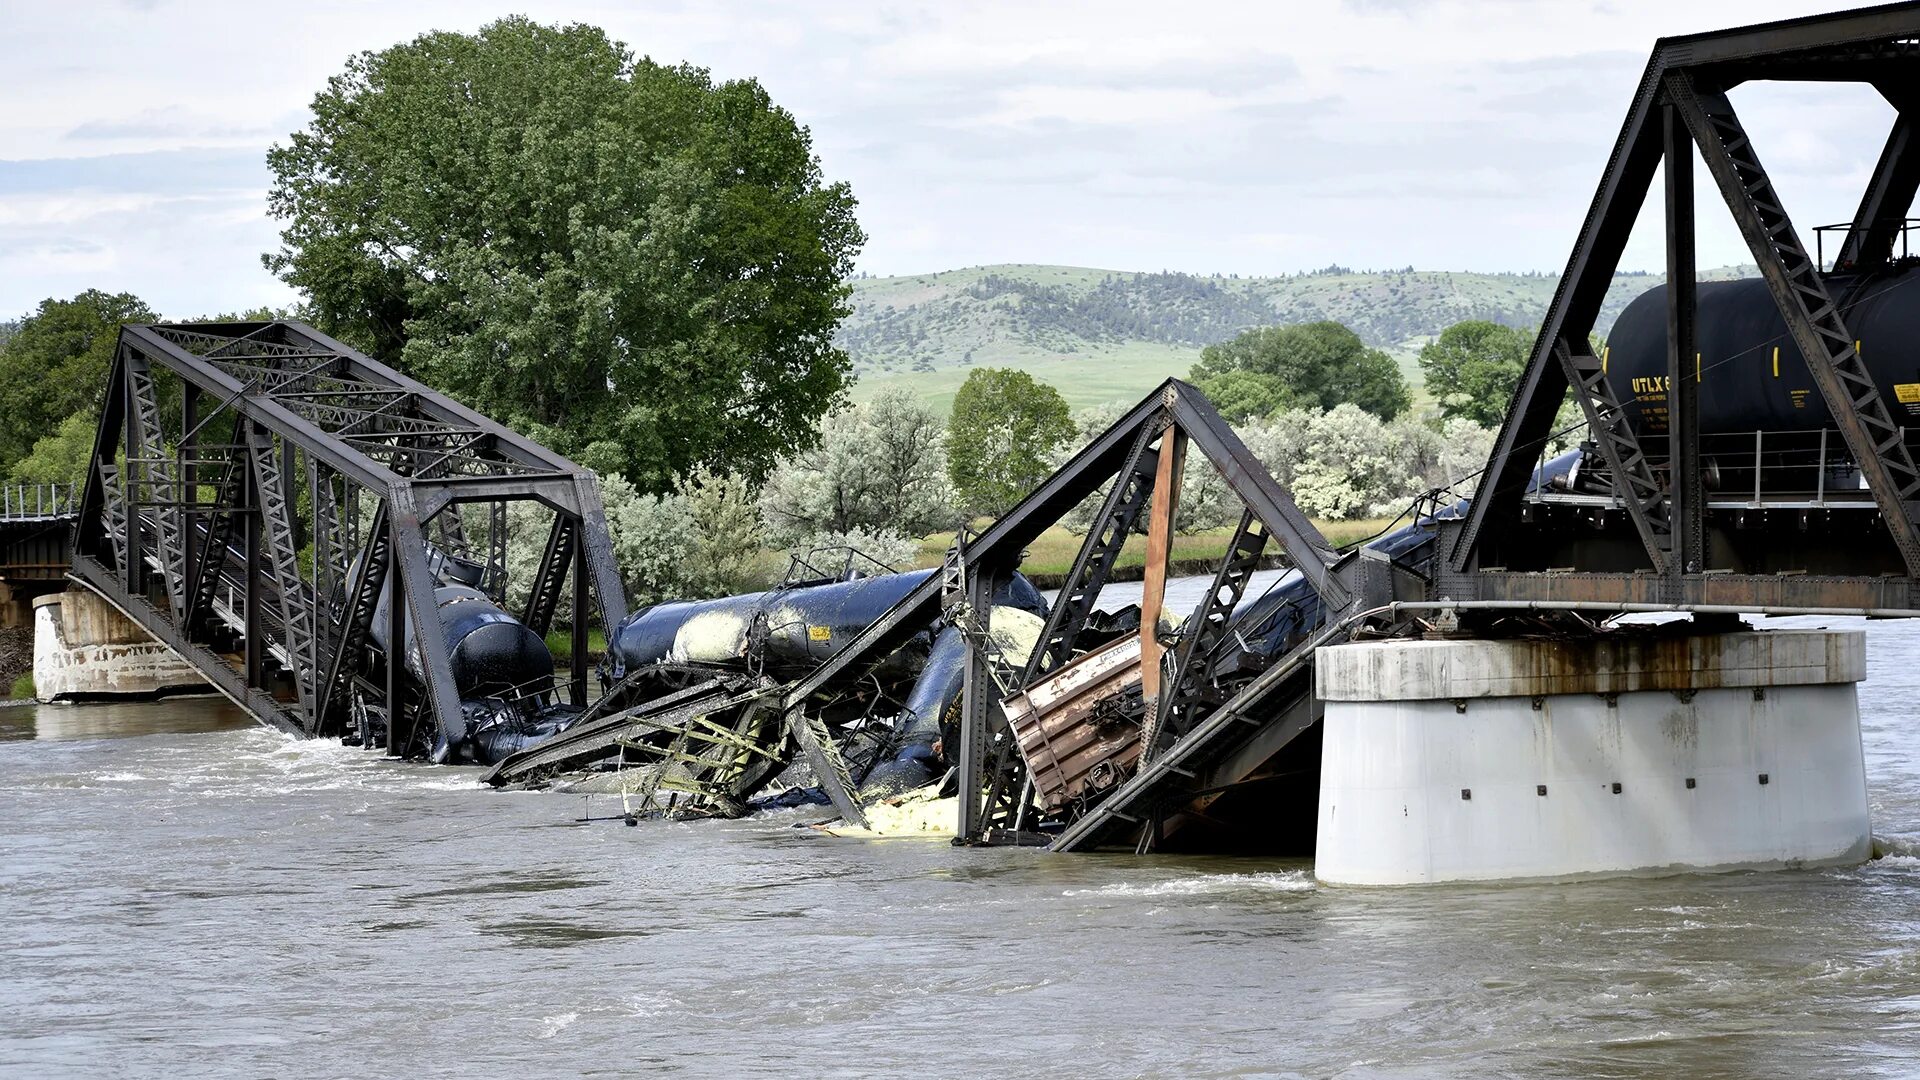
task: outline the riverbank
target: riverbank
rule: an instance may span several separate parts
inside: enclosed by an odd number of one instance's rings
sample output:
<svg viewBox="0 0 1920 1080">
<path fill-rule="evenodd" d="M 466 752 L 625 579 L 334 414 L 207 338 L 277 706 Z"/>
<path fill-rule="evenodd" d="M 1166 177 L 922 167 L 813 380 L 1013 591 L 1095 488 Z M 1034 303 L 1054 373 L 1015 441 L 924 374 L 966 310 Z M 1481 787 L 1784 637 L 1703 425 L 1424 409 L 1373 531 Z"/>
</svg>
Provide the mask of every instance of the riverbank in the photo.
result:
<svg viewBox="0 0 1920 1080">
<path fill-rule="evenodd" d="M 35 696 L 32 678 L 33 656 L 33 632 L 31 627 L 0 627 L 0 696 L 18 700 L 30 700 Z"/>
</svg>

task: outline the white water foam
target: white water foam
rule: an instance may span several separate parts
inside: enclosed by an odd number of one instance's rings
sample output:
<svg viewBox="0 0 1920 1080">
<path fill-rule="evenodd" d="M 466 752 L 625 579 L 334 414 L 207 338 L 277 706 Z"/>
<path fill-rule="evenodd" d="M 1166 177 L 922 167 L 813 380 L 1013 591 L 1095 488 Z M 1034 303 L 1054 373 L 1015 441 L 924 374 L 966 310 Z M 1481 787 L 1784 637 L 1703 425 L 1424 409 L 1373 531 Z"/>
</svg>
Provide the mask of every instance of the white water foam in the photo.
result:
<svg viewBox="0 0 1920 1080">
<path fill-rule="evenodd" d="M 1092 889 L 1066 890 L 1062 896 L 1160 897 L 1173 896 L 1202 896 L 1241 892 L 1300 892 L 1313 890 L 1317 886 L 1305 871 L 1286 871 L 1261 873 L 1204 875 L 1150 883 L 1117 883 Z"/>
</svg>

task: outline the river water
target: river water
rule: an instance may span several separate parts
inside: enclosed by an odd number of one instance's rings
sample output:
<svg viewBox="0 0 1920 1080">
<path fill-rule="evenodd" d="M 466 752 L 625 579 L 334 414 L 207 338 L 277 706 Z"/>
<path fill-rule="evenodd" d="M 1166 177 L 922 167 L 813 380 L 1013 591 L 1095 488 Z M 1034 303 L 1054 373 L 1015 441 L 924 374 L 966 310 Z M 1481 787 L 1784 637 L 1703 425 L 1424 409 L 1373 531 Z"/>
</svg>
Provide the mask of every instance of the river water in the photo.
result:
<svg viewBox="0 0 1920 1080">
<path fill-rule="evenodd" d="M 1861 701 L 1876 833 L 1897 853 L 1860 868 L 1557 884 L 1375 890 L 1315 887 L 1307 863 L 955 849 L 919 838 L 861 842 L 799 828 L 818 808 L 732 822 L 620 824 L 613 799 L 485 791 L 475 770 L 418 766 L 258 729 L 214 698 L 137 705 L 0 709 L 0 1075 L 427 1076 L 682 1072 L 700 1075 L 1149 1075 L 1669 1077 L 1920 1076 L 1920 632 L 1920 624 L 1872 623 Z"/>
</svg>

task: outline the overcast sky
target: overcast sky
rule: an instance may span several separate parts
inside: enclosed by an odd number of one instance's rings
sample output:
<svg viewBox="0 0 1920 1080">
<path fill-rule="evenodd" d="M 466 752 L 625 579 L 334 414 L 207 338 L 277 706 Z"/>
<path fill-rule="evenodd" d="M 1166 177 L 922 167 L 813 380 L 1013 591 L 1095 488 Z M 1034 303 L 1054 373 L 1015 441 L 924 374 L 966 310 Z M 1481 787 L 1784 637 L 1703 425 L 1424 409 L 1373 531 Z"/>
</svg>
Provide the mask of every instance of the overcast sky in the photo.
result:
<svg viewBox="0 0 1920 1080">
<path fill-rule="evenodd" d="M 756 77 L 812 131 L 827 177 L 851 182 L 869 240 L 859 266 L 872 274 L 909 273 L 1004 261 L 1269 275 L 1338 264 L 1366 268 L 1556 270 L 1562 267 L 1654 38 L 1852 6 L 1807 0 L 1563 0 L 1208 2 L 729 2 L 523 3 L 500 7 L 438 2 L 0 2 L 0 318 L 88 287 L 136 292 L 169 316 L 183 317 L 295 299 L 258 261 L 278 240 L 264 207 L 266 147 L 305 124 L 310 97 L 353 51 L 386 47 L 431 29 L 468 30 L 515 10 L 543 21 L 595 23 L 642 55 L 709 66 L 720 78 Z M 1849 217 L 1893 115 L 1877 97 L 1859 89 L 1754 87 L 1734 97 L 1802 230 Z M 1719 210 L 1703 239 L 1702 266 L 1748 260 Z M 1626 266 L 1656 270 L 1663 260 L 1656 231 L 1641 229 Z"/>
</svg>

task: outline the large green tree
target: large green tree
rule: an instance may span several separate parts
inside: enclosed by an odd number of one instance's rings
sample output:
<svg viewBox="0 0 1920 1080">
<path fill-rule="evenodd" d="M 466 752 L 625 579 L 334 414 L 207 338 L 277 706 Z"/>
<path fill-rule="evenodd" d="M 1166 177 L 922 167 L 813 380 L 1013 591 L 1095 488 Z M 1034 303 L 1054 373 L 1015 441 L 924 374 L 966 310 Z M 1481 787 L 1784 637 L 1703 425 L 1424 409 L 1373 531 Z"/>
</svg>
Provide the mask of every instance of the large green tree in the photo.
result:
<svg viewBox="0 0 1920 1080">
<path fill-rule="evenodd" d="M 134 295 L 89 290 L 67 300 L 48 299 L 22 321 L 0 351 L 0 474 L 11 476 L 42 440 L 84 441 L 89 455 L 93 429 L 122 323 L 157 321 L 156 314 Z M 31 480 L 66 480 L 74 477 L 48 474 L 46 467 L 35 467 Z M 49 446 L 43 460 L 66 462 L 73 454 Z"/>
<path fill-rule="evenodd" d="M 850 367 L 831 335 L 849 308 L 846 280 L 863 239 L 848 186 L 824 181 L 807 132 L 752 79 L 715 83 L 703 68 L 654 64 L 588 26 L 544 26 L 516 16 L 467 34 L 438 32 L 355 58 L 314 98 L 312 124 L 269 152 L 271 212 L 285 223 L 280 250 L 265 263 L 304 294 L 319 326 L 598 469 L 622 471 L 643 490 L 666 491 L 676 477 L 703 463 L 758 476 L 780 455 L 811 443 L 818 418 L 844 399 Z"/>
<path fill-rule="evenodd" d="M 1010 508 L 1051 473 L 1054 451 L 1074 438 L 1077 431 L 1067 403 L 1055 388 L 1019 370 L 984 368 L 971 372 L 956 394 L 948 429 L 948 469 L 956 494 L 968 510 L 996 515 Z"/>
<path fill-rule="evenodd" d="M 1420 351 L 1419 360 L 1427 390 L 1447 417 L 1460 417 L 1484 426 L 1498 426 L 1503 419 L 1513 390 L 1525 367 L 1532 340 L 1526 332 L 1490 321 L 1471 320 L 1453 324 Z"/>
<path fill-rule="evenodd" d="M 1240 422 L 1288 409 L 1329 409 L 1347 402 L 1388 420 L 1409 407 L 1411 399 L 1396 362 L 1384 352 L 1368 347 L 1351 329 L 1333 320 L 1248 330 L 1232 340 L 1205 348 L 1189 376 L 1229 421 Z"/>
</svg>

